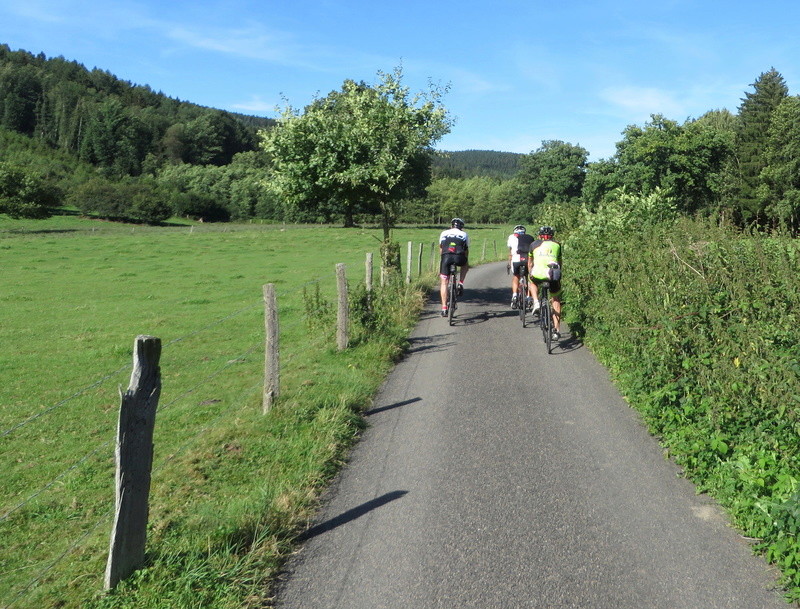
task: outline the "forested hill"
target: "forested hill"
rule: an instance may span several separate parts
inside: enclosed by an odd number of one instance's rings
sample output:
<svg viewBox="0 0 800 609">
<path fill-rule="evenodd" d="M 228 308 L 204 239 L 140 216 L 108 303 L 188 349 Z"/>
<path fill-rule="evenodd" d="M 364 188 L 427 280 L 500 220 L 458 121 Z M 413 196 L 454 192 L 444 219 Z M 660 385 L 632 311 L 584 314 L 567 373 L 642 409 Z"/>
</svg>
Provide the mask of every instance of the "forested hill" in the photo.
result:
<svg viewBox="0 0 800 609">
<path fill-rule="evenodd" d="M 255 149 L 257 144 L 256 129 L 275 123 L 270 119 L 230 113 L 171 98 L 144 85 L 133 84 L 97 68 L 90 70 L 79 63 L 62 57 L 48 58 L 42 53 L 35 55 L 24 50 L 12 51 L 7 44 L 0 44 L 0 127 L 30 136 L 52 147 L 75 153 L 83 160 L 118 175 L 136 175 L 169 162 L 220 165 L 229 164 L 234 154 Z"/>
<path fill-rule="evenodd" d="M 435 177 L 460 178 L 467 178 L 479 176 L 507 178 L 513 177 L 519 171 L 521 160 L 525 155 L 517 153 L 503 152 L 484 150 L 467 150 L 454 152 L 442 152 L 434 156 L 433 163 L 433 173 Z"/>
</svg>

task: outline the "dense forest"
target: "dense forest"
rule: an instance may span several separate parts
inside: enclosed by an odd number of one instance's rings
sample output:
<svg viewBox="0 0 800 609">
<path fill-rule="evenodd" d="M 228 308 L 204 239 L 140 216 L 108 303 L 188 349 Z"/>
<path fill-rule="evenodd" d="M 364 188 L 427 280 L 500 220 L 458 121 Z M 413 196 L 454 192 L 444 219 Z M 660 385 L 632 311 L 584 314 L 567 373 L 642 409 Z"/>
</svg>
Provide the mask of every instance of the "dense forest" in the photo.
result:
<svg viewBox="0 0 800 609">
<path fill-rule="evenodd" d="M 341 202 L 341 193 L 309 188 L 314 198 L 299 205 L 287 203 L 273 186 L 273 160 L 264 145 L 265 135 L 278 124 L 274 119 L 240 115 L 184 102 L 61 57 L 49 58 L 0 46 L 0 212 L 19 217 L 43 217 L 66 205 L 90 216 L 129 221 L 159 223 L 175 215 L 211 221 L 262 219 L 279 222 L 378 222 L 375 208 L 357 201 Z M 630 125 L 622 132 L 613 157 L 590 163 L 585 148 L 553 139 L 526 155 L 480 150 L 442 152 L 426 149 L 412 159 L 415 188 L 404 188 L 405 196 L 392 210 L 393 222 L 445 222 L 455 214 L 471 222 L 526 222 L 546 212 L 563 224 L 584 211 L 624 204 L 631 196 L 646 199 L 655 207 L 727 219 L 738 225 L 797 230 L 800 201 L 800 98 L 790 95 L 782 75 L 773 68 L 758 76 L 735 113 L 720 108 L 680 123 L 658 114 L 643 125 Z M 333 91 L 328 98 L 312 103 L 305 110 L 332 108 L 347 96 Z"/>
</svg>

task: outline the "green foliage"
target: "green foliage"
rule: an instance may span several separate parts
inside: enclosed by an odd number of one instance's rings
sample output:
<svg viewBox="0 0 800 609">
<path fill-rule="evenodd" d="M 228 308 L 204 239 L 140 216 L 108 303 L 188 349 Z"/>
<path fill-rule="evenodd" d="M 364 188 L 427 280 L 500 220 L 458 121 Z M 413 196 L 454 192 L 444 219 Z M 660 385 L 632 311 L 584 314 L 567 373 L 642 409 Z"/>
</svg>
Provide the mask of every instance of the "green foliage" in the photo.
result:
<svg viewBox="0 0 800 609">
<path fill-rule="evenodd" d="M 68 203 L 87 215 L 91 215 L 106 219 L 138 222 L 156 224 L 169 218 L 172 214 L 172 210 L 166 202 L 166 195 L 153 181 L 137 180 L 139 181 L 127 180 L 116 182 L 97 177 L 85 182 L 73 190 L 67 199 Z"/>
<path fill-rule="evenodd" d="M 797 434 L 800 429 L 800 332 L 794 315 L 800 306 L 796 269 L 800 249 L 794 240 L 739 233 L 725 226 L 682 219 L 658 222 L 656 217 L 634 230 L 625 230 L 616 210 L 605 210 L 571 233 L 565 244 L 571 270 L 564 283 L 572 322 L 602 361 L 609 366 L 622 391 L 699 489 L 717 497 L 746 535 L 760 540 L 759 548 L 782 569 L 791 597 L 800 599 L 800 545 L 794 532 L 798 524 L 797 496 L 800 455 Z M 623 230 L 603 232 L 619 225 Z"/>
<path fill-rule="evenodd" d="M 571 203 L 576 201 L 581 194 L 586 174 L 588 151 L 580 147 L 560 141 L 543 141 L 540 148 L 523 158 L 519 179 L 522 196 L 533 206 L 552 203 Z"/>
<path fill-rule="evenodd" d="M 373 86 L 346 80 L 341 89 L 313 102 L 300 114 L 289 106 L 284 111 L 278 127 L 262 134 L 262 144 L 273 162 L 272 185 L 294 213 L 312 210 L 326 219 L 341 216 L 346 226 L 353 226 L 356 213 L 368 212 L 381 215 L 385 239 L 397 215 L 399 201 L 417 193 L 429 180 L 429 148 L 449 131 L 450 123 L 445 110 L 440 104 L 441 91 L 435 88 L 426 93 L 411 97 L 407 88 L 402 86 L 402 73 L 399 68 L 390 74 L 380 74 L 381 82 Z"/>
<path fill-rule="evenodd" d="M 737 196 L 741 217 L 744 222 L 763 222 L 763 209 L 760 203 L 758 194 L 761 174 L 767 164 L 766 151 L 774 111 L 780 106 L 788 94 L 788 88 L 781 74 L 772 67 L 769 71 L 762 73 L 752 85 L 755 91 L 745 93 L 745 98 L 739 108 L 739 119 L 736 146 L 740 181 Z"/>
<path fill-rule="evenodd" d="M 0 214 L 6 214 L 14 218 L 24 218 L 37 219 L 49 217 L 52 213 L 51 208 L 56 206 L 60 199 L 60 191 L 39 176 L 16 166 L 0 161 Z"/>
<path fill-rule="evenodd" d="M 519 172 L 524 155 L 516 153 L 480 150 L 467 150 L 463 151 L 439 151 L 432 155 L 432 166 L 433 178 L 466 179 L 474 177 L 486 177 L 505 180 L 514 177 Z"/>
<path fill-rule="evenodd" d="M 774 111 L 768 133 L 767 145 L 764 155 L 765 165 L 760 174 L 760 184 L 756 192 L 760 208 L 764 209 L 766 215 L 774 219 L 782 226 L 795 232 L 800 226 L 800 158 L 800 97 L 786 97 Z"/>
</svg>

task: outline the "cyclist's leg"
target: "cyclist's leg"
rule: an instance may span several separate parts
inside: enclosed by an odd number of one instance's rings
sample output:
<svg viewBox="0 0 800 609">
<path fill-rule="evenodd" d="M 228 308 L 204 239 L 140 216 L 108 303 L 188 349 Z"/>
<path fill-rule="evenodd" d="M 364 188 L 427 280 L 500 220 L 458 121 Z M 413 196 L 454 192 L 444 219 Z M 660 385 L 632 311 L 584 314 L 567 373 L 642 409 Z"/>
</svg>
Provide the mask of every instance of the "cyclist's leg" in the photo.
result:
<svg viewBox="0 0 800 609">
<path fill-rule="evenodd" d="M 442 310 L 445 310 L 447 306 L 447 283 L 449 268 L 448 270 L 449 264 L 447 261 L 445 256 L 442 256 L 440 264 L 440 292 L 441 306 Z"/>
<path fill-rule="evenodd" d="M 560 334 L 561 310 L 561 280 L 551 281 L 551 298 L 553 317 L 553 329 Z"/>
</svg>

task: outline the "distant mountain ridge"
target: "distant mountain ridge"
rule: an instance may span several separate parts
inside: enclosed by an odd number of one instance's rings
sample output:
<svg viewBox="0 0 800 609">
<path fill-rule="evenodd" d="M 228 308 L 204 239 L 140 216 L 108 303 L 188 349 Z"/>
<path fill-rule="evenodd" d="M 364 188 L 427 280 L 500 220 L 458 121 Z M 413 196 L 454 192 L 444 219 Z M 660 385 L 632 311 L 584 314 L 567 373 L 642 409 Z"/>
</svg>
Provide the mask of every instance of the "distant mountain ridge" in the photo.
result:
<svg viewBox="0 0 800 609">
<path fill-rule="evenodd" d="M 473 177 L 494 177 L 504 179 L 514 177 L 521 167 L 521 159 L 527 155 L 518 153 L 504 152 L 489 150 L 467 150 L 463 151 L 441 151 L 434 156 L 432 169 L 434 177 L 461 179 Z"/>
</svg>

